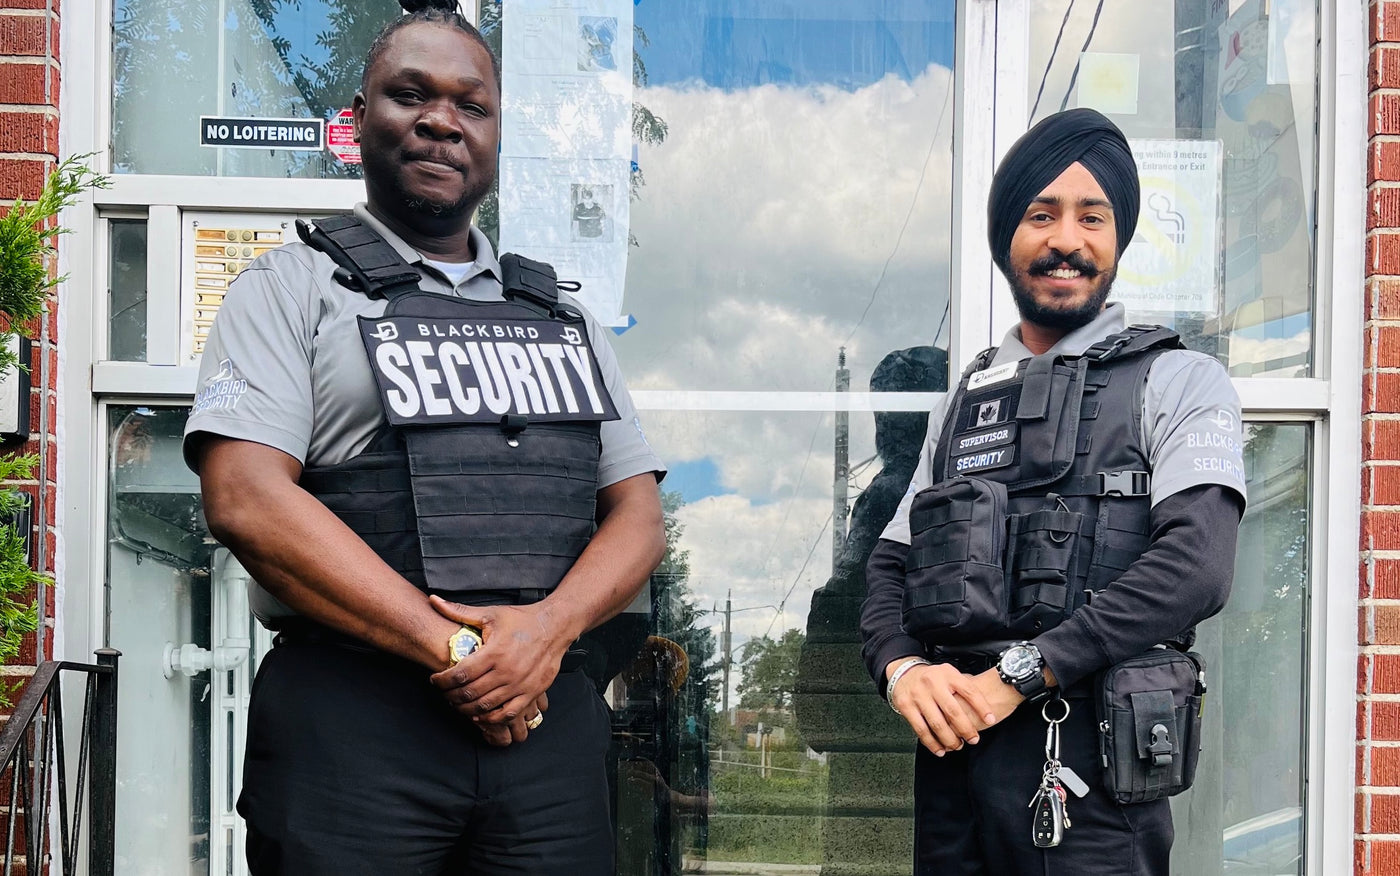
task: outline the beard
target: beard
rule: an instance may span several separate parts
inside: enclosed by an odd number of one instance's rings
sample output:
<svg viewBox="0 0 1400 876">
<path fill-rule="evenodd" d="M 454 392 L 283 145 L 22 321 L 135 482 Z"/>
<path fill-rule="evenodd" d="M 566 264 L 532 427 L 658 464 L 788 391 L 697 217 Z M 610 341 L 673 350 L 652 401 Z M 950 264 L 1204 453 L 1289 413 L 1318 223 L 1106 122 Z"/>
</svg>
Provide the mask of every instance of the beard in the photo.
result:
<svg viewBox="0 0 1400 876">
<path fill-rule="evenodd" d="M 488 191 L 492 180 L 487 178 L 485 187 L 480 186 L 481 180 L 468 179 L 468 184 L 453 198 L 435 197 L 411 191 L 401 165 L 377 154 L 371 158 L 367 153 L 363 160 L 365 178 L 380 180 L 385 204 L 400 204 L 406 213 L 434 219 L 452 219 L 468 217 Z"/>
<path fill-rule="evenodd" d="M 1013 299 L 1022 320 L 1042 327 L 1067 333 L 1079 329 L 1093 321 L 1102 311 L 1116 275 L 1116 264 L 1105 272 L 1075 252 L 1065 256 L 1056 253 L 1038 259 L 1029 266 L 1024 273 L 1014 270 L 1006 273 Z M 1090 280 L 1099 279 L 1100 284 L 1083 304 L 1066 306 L 1042 303 L 1036 300 L 1027 281 L 1030 277 L 1046 274 L 1063 264 L 1072 267 Z"/>
</svg>

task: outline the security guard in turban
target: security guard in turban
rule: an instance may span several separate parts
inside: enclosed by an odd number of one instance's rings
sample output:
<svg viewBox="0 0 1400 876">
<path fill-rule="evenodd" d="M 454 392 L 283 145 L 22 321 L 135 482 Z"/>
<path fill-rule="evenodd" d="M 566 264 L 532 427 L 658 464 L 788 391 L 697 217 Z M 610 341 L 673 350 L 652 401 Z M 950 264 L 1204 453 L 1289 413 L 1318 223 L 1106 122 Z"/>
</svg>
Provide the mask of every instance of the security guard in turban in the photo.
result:
<svg viewBox="0 0 1400 876">
<path fill-rule="evenodd" d="M 921 742 L 916 759 L 916 873 L 943 876 L 1134 874 L 1166 876 L 1173 833 L 1167 798 L 1122 805 L 1106 791 L 1093 691 L 1096 673 L 1162 645 L 1189 645 L 1197 623 L 1222 609 L 1232 580 L 1237 530 L 1245 503 L 1239 402 L 1223 367 L 1214 358 L 1183 349 L 1177 334 L 1161 327 L 1126 327 L 1122 305 L 1106 303 L 1119 262 L 1137 227 L 1140 192 L 1136 166 L 1124 134 L 1100 113 L 1083 107 L 1043 119 L 1014 145 L 995 174 L 988 206 L 989 241 L 994 261 L 1007 278 L 1021 318 L 999 345 L 973 359 L 956 391 L 930 414 L 928 434 L 909 489 L 869 560 L 862 623 L 863 655 L 875 683 Z M 1031 807 L 1046 774 L 1047 723 L 1063 715 L 1058 728 L 1065 822 L 1052 838 L 1034 834 Z"/>
</svg>

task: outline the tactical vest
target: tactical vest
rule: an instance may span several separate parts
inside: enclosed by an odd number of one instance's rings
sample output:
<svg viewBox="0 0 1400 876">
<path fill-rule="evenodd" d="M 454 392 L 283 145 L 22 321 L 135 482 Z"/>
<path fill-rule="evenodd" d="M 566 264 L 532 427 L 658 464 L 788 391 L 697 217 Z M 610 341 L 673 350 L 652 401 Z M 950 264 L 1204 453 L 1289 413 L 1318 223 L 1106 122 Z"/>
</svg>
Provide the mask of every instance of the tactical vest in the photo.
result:
<svg viewBox="0 0 1400 876">
<path fill-rule="evenodd" d="M 1182 347 L 1177 333 L 1156 326 L 1133 326 L 1100 341 L 1080 356 L 1041 355 L 988 369 L 995 350 L 984 351 L 968 368 L 950 404 L 932 464 L 935 483 L 915 496 L 910 511 L 911 545 L 907 560 L 903 611 L 906 630 L 929 645 L 963 647 L 1034 637 L 1058 624 L 1121 575 L 1147 548 L 1150 536 L 1150 464 L 1141 439 L 1142 394 L 1150 365 L 1161 352 Z"/>
<path fill-rule="evenodd" d="M 419 587 L 436 592 L 553 590 L 582 552 L 594 532 L 601 422 L 619 418 L 591 350 L 583 314 L 559 300 L 557 279 L 552 267 L 509 254 L 501 256 L 504 301 L 478 302 L 421 290 L 421 276 L 382 237 L 349 214 L 296 225 L 302 240 L 337 262 L 336 280 L 354 292 L 389 301 L 384 316 L 358 318 L 387 422 L 364 452 L 341 464 L 304 469 L 299 482 L 367 543 L 390 566 Z"/>
</svg>

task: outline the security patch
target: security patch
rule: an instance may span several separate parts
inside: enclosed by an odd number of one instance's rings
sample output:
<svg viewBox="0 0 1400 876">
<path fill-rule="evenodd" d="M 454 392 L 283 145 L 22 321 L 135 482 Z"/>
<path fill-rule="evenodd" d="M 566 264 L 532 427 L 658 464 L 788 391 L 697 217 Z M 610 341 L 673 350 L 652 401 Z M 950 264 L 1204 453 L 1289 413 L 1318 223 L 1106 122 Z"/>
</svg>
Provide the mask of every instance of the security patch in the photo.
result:
<svg viewBox="0 0 1400 876">
<path fill-rule="evenodd" d="M 953 462 L 953 470 L 955 474 L 960 475 L 972 474 L 1008 466 L 1015 462 L 1015 445 L 1009 445 L 1003 447 L 958 457 Z"/>
<path fill-rule="evenodd" d="M 525 319 L 388 316 L 377 318 L 361 316 L 358 323 L 389 424 L 447 425 L 471 423 L 499 423 L 504 416 L 524 415 L 530 422 L 577 422 L 615 420 L 619 418 L 601 375 L 586 333 L 578 327 L 547 319 Z"/>
<path fill-rule="evenodd" d="M 954 439 L 952 453 L 955 455 L 968 453 L 970 451 L 987 449 L 1004 445 L 1014 443 L 1018 427 L 1016 423 L 1006 423 L 992 428 L 958 436 Z"/>
</svg>

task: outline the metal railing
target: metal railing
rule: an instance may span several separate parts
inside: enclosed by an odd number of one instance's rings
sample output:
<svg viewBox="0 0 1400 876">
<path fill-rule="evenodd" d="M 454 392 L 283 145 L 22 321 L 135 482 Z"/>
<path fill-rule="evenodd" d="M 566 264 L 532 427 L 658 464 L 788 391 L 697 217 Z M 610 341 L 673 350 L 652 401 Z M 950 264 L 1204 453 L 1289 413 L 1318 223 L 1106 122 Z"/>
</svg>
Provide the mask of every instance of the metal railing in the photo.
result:
<svg viewBox="0 0 1400 876">
<path fill-rule="evenodd" d="M 16 873 L 76 875 L 85 811 L 88 819 L 87 873 L 91 876 L 112 876 L 114 865 L 115 784 L 118 650 L 99 649 L 94 664 L 50 660 L 39 666 L 0 735 L 0 835 L 4 840 L 3 876 Z M 73 776 L 74 792 L 69 796 L 69 769 L 66 761 L 61 678 L 65 671 L 86 675 L 78 760 Z M 50 860 L 51 824 L 57 820 L 59 861 Z"/>
</svg>

